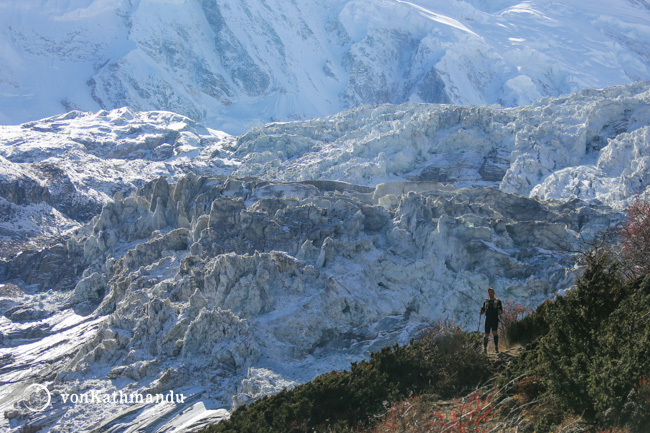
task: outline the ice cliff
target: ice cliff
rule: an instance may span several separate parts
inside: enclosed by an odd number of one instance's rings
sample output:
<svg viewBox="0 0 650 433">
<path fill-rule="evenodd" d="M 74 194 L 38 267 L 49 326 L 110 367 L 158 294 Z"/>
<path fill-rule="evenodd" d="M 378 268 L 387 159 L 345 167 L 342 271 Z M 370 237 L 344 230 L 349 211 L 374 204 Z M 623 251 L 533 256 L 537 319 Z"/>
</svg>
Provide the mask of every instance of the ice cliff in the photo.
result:
<svg viewBox="0 0 650 433">
<path fill-rule="evenodd" d="M 321 119 L 298 122 L 272 124 L 252 130 L 238 137 L 234 155 L 243 161 L 234 173 L 282 180 L 333 179 L 368 185 L 391 180 L 426 180 L 451 183 L 457 186 L 494 186 L 504 191 L 542 198 L 597 200 L 619 208 L 632 196 L 644 192 L 649 185 L 649 143 L 650 93 L 648 83 L 639 83 L 632 85 L 585 91 L 556 98 L 544 98 L 527 107 L 506 109 L 490 106 L 457 106 L 413 103 L 359 108 Z"/>
<path fill-rule="evenodd" d="M 621 210 L 629 198 L 645 191 L 650 183 L 649 148 L 650 89 L 647 82 L 598 90 L 588 90 L 557 98 L 543 99 L 528 107 L 506 109 L 490 106 L 460 106 L 413 103 L 398 105 L 365 106 L 328 117 L 299 122 L 275 123 L 235 136 L 211 130 L 183 116 L 165 112 L 134 112 L 124 109 L 94 113 L 74 112 L 17 126 L 0 126 L 0 237 L 5 251 L 18 251 L 28 238 L 32 249 L 90 220 L 118 191 L 126 196 L 144 183 L 161 175 L 173 181 L 189 171 L 198 174 L 228 174 L 286 181 L 309 180 L 335 180 L 370 186 L 389 181 L 437 181 L 460 187 L 489 186 L 505 191 L 539 198 L 595 200 Z"/>
</svg>

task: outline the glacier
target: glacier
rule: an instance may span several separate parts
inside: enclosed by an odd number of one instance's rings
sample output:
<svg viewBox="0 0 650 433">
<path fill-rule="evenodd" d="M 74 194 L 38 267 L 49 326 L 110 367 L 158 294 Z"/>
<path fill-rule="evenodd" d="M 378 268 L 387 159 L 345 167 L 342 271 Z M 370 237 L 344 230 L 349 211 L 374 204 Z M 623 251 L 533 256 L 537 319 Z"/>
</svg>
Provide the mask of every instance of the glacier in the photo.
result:
<svg viewBox="0 0 650 433">
<path fill-rule="evenodd" d="M 650 188 L 650 8 L 646 1 L 388 0 L 279 1 L 275 0 L 38 0 L 0 3 L 0 414 L 1 431 L 49 431 L 166 432 L 195 431 L 229 416 L 236 407 L 359 360 L 389 344 L 406 342 L 428 324 L 448 317 L 473 331 L 486 286 L 495 287 L 501 299 L 533 306 L 572 287 L 576 252 L 624 218 L 624 208 Z M 185 396 L 180 404 L 81 400 L 80 396 L 164 395 L 171 392 Z M 46 390 L 49 404 L 36 410 L 32 389 Z"/>
<path fill-rule="evenodd" d="M 234 155 L 243 161 L 233 174 L 285 180 L 332 179 L 373 186 L 379 182 L 401 180 L 446 182 L 458 187 L 491 186 L 504 191 L 546 199 L 577 199 L 602 202 L 619 209 L 625 207 L 631 197 L 645 193 L 648 187 L 648 131 L 648 119 L 650 114 L 648 82 L 597 90 L 589 89 L 571 95 L 541 99 L 529 106 L 507 109 L 491 106 L 459 106 L 409 103 L 400 105 L 365 106 L 328 117 L 300 122 L 276 123 L 249 131 L 238 137 Z"/>
<path fill-rule="evenodd" d="M 540 199 L 576 199 L 599 202 L 619 210 L 624 208 L 633 196 L 646 192 L 650 181 L 648 124 L 650 93 L 648 82 L 599 90 L 586 90 L 562 97 L 542 99 L 527 107 L 463 106 L 415 103 L 359 107 L 331 116 L 304 121 L 278 122 L 255 128 L 237 137 L 210 129 L 186 117 L 168 112 L 134 112 L 126 108 L 93 113 L 73 112 L 16 126 L 0 126 L 0 199 L 2 251 L 8 254 L 29 246 L 32 250 L 90 221 L 117 192 L 125 196 L 159 176 L 175 181 L 191 170 L 196 175 L 230 175 L 280 181 L 331 180 L 373 187 L 385 181 L 427 181 L 449 183 L 456 187 L 485 186 Z"/>
<path fill-rule="evenodd" d="M 643 82 L 540 99 L 526 107 L 466 106 L 412 102 L 352 108 L 335 115 L 301 121 L 270 123 L 237 136 L 217 131 L 187 117 L 167 111 L 140 112 L 124 108 L 91 112 L 72 112 L 14 126 L 0 126 L 0 248 L 0 336 L 1 428 L 10 432 L 26 428 L 55 432 L 100 430 L 168 432 L 194 430 L 228 416 L 231 409 L 265 395 L 309 380 L 321 372 L 344 368 L 387 344 L 407 342 L 423 325 L 449 317 L 473 330 L 485 288 L 492 285 L 503 300 L 534 305 L 573 285 L 575 251 L 623 217 L 622 210 L 636 194 L 648 193 L 650 150 L 648 139 L 650 84 Z M 154 394 L 172 392 L 186 396 L 184 404 L 78 404 L 62 397 L 92 393 Z M 32 411 L 24 403 L 29 383 L 45 384 L 53 400 L 45 411 Z"/>
<path fill-rule="evenodd" d="M 545 96 L 559 96 L 587 88 L 600 88 L 650 79 L 650 9 L 645 2 L 631 0 L 558 2 L 554 1 L 413 0 L 332 0 L 325 3 L 311 0 L 285 2 L 277 0 L 88 0 L 54 1 L 36 0 L 28 2 L 1 2 L 0 11 L 0 124 L 19 124 L 74 110 L 89 111 L 110 110 L 127 106 L 136 111 L 164 110 L 178 113 L 216 129 L 236 135 L 271 121 L 303 120 L 330 115 L 362 105 L 411 102 L 523 106 Z"/>
<path fill-rule="evenodd" d="M 186 176 L 171 184 L 163 178 L 149 182 L 127 198 L 118 193 L 99 215 L 65 241 L 33 254 L 23 253 L 8 263 L 13 278 L 3 284 L 3 345 L 1 349 L 5 428 L 31 427 L 57 431 L 104 429 L 154 431 L 188 409 L 201 412 L 194 426 L 226 416 L 225 410 L 267 393 L 311 379 L 315 374 L 343 367 L 392 342 L 405 342 L 426 323 L 445 317 L 474 324 L 485 287 L 494 285 L 502 298 L 536 304 L 572 283 L 571 260 L 581 235 L 592 235 L 611 221 L 611 208 L 572 202 L 547 203 L 485 187 L 462 189 L 433 182 L 392 182 L 365 189 L 347 183 L 315 181 L 280 183 L 251 178 Z M 153 420 L 145 405 L 74 404 L 62 401 L 62 395 L 92 391 L 152 394 L 171 391 L 187 396 L 186 405 L 159 408 Z M 20 406 L 20 398 L 26 384 L 35 380 L 48 383 L 54 402 L 49 410 L 34 413 Z M 39 271 L 64 268 L 75 278 L 67 287 L 56 288 L 33 278 L 36 263 Z M 32 276 L 31 285 L 19 282 Z"/>
</svg>

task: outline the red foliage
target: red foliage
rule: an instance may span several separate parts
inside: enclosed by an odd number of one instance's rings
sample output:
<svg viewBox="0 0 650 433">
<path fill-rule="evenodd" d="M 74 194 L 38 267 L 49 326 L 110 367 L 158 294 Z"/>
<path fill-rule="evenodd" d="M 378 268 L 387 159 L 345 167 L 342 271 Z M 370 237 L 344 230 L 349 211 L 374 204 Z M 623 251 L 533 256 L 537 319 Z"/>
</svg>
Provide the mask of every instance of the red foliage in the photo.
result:
<svg viewBox="0 0 650 433">
<path fill-rule="evenodd" d="M 433 411 L 427 408 L 428 405 L 421 401 L 420 397 L 412 397 L 405 401 L 394 403 L 386 414 L 372 431 L 376 433 L 413 433 L 436 432 L 463 433 L 486 433 L 486 425 L 492 418 L 492 406 L 489 395 L 483 397 L 478 393 L 473 393 L 465 399 L 460 400 L 455 399 L 453 405 L 444 409 L 440 409 Z"/>
<path fill-rule="evenodd" d="M 439 411 L 432 413 L 432 418 L 429 422 L 431 431 L 440 432 L 468 433 L 486 433 L 485 424 L 492 419 L 492 405 L 489 401 L 490 397 L 489 395 L 483 398 L 476 392 L 463 401 L 455 400 L 456 404 L 446 416 Z"/>
<path fill-rule="evenodd" d="M 633 204 L 627 210 L 628 216 L 627 220 L 620 228 L 619 233 L 622 261 L 623 265 L 630 270 L 632 276 L 636 276 L 643 275 L 650 272 L 650 201 L 637 197 Z"/>
<path fill-rule="evenodd" d="M 635 387 L 636 391 L 641 398 L 650 404 L 650 380 L 644 375 L 640 377 L 638 384 Z"/>
<path fill-rule="evenodd" d="M 408 415 L 412 408 L 420 403 L 420 397 L 411 397 L 407 400 L 391 404 L 391 407 L 381 420 L 373 430 L 373 433 L 390 433 L 400 431 L 407 431 L 407 427 L 412 427 L 413 423 L 411 418 L 413 415 L 412 413 L 410 418 Z"/>
</svg>

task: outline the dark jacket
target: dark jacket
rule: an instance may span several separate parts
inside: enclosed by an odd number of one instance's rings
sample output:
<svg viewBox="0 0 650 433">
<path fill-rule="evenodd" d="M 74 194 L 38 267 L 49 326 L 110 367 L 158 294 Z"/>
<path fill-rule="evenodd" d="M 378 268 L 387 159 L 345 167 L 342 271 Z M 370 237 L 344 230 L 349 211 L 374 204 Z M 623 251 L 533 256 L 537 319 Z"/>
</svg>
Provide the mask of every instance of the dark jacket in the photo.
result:
<svg viewBox="0 0 650 433">
<path fill-rule="evenodd" d="M 502 302 L 497 298 L 491 299 L 487 298 L 484 302 L 481 309 L 481 313 L 486 315 L 486 318 L 491 319 L 498 319 L 499 312 L 503 312 Z"/>
</svg>

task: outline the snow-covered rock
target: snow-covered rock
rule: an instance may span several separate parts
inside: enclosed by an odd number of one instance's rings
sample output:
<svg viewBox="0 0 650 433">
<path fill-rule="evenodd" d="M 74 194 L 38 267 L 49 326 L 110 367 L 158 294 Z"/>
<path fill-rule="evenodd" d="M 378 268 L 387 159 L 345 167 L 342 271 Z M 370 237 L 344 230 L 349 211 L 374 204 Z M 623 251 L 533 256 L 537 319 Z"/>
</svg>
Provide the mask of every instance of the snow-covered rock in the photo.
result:
<svg viewBox="0 0 650 433">
<path fill-rule="evenodd" d="M 280 376 L 266 369 L 258 368 L 249 368 L 247 377 L 241 381 L 237 394 L 233 396 L 233 410 L 240 406 L 247 404 L 261 397 L 278 392 L 279 390 L 292 388 L 296 383 L 284 379 Z"/>
<path fill-rule="evenodd" d="M 125 109 L 87 113 L 75 112 L 17 126 L 0 126 L 0 235 L 6 255 L 42 246 L 88 221 L 116 194 L 122 198 L 149 180 L 162 176 L 173 181 L 187 172 L 259 177 L 270 180 L 335 180 L 373 187 L 386 181 L 440 181 L 460 187 L 490 186 L 539 198 L 597 200 L 619 209 L 625 206 L 629 198 L 648 189 L 650 89 L 649 83 L 641 83 L 598 90 L 588 90 L 558 98 L 545 98 L 528 107 L 506 109 L 490 106 L 471 107 L 412 103 L 359 108 L 311 121 L 270 124 L 235 137 L 203 127 L 183 116 L 162 112 L 134 113 Z M 159 227 L 171 210 L 154 215 L 150 224 Z M 181 212 L 177 217 L 189 228 L 189 216 Z"/>
<path fill-rule="evenodd" d="M 524 106 L 543 96 L 557 96 L 587 88 L 597 88 L 649 79 L 650 12 L 646 2 L 629 0 L 515 1 L 452 0 L 444 2 L 429 0 L 345 0 L 315 1 L 248 0 L 236 2 L 224 0 L 177 1 L 79 0 L 62 2 L 35 0 L 27 2 L 2 2 L 0 12 L 0 124 L 20 123 L 73 110 L 95 111 L 127 106 L 136 111 L 170 110 L 234 135 L 271 120 L 305 119 L 334 113 L 364 104 L 426 102 Z"/>
</svg>

